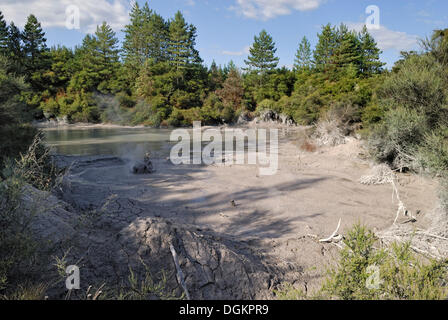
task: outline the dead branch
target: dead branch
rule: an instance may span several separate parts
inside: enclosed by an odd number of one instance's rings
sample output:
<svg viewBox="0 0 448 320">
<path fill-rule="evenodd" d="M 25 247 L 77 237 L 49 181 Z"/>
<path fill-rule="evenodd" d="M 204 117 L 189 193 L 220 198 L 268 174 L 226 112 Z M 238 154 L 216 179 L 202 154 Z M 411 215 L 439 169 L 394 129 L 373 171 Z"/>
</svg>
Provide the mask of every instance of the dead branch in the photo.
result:
<svg viewBox="0 0 448 320">
<path fill-rule="evenodd" d="M 177 272 L 177 278 L 179 283 L 183 289 L 187 300 L 190 300 L 190 296 L 186 285 L 185 283 L 184 276 L 179 263 L 178 256 L 173 245 L 171 243 L 170 245 L 170 250 L 172 254 L 175 265 Z"/>
<path fill-rule="evenodd" d="M 318 240 L 320 241 L 318 242 L 325 243 L 337 243 L 341 241 L 343 237 L 340 235 L 338 233 L 339 230 L 341 225 L 342 219 L 339 219 L 339 221 L 338 225 L 336 229 L 332 234 L 331 236 L 325 239 Z"/>
</svg>

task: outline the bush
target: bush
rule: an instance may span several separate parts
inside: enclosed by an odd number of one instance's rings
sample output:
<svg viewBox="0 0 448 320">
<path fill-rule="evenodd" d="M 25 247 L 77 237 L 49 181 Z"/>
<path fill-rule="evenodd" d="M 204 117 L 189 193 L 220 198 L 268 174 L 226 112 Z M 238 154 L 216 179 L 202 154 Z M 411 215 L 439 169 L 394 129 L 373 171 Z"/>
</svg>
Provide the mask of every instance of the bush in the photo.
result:
<svg viewBox="0 0 448 320">
<path fill-rule="evenodd" d="M 373 299 L 377 296 L 378 292 L 368 289 L 366 285 L 367 279 L 372 275 L 366 270 L 371 266 L 380 265 L 386 257 L 385 251 L 378 251 L 374 250 L 373 246 L 376 240 L 374 234 L 361 225 L 356 225 L 353 229 L 349 231 L 346 239 L 344 242 L 346 245 L 342 251 L 339 263 L 336 269 L 330 270 L 328 278 L 322 289 L 324 293 L 332 297 L 347 300 Z"/>
<path fill-rule="evenodd" d="M 447 118 L 447 110 L 446 106 L 447 92 L 447 84 L 446 69 L 433 58 L 427 55 L 413 55 L 403 62 L 399 71 L 386 78 L 379 90 L 379 97 L 383 104 L 394 106 L 400 106 L 411 110 L 415 110 L 427 117 L 430 125 L 433 125 Z"/>
<path fill-rule="evenodd" d="M 0 176 L 0 297 L 5 298 L 36 298 L 41 296 L 42 286 L 36 284 L 40 276 L 37 272 L 38 261 L 44 257 L 37 255 L 37 249 L 43 247 L 32 236 L 30 229 L 34 216 L 38 213 L 36 207 L 25 203 L 24 198 L 26 192 L 31 192 L 26 184 L 31 184 L 37 187 L 48 190 L 52 188 L 56 178 L 56 171 L 49 160 L 48 150 L 41 143 L 40 136 L 37 136 L 26 154 L 16 161 L 8 160 L 2 171 L 2 179 Z"/>
<path fill-rule="evenodd" d="M 448 172 L 448 129 L 444 128 L 433 132 L 427 133 L 424 138 L 424 141 L 420 147 L 418 151 L 418 157 L 421 162 L 423 167 L 427 168 L 433 174 L 446 176 Z"/>
<path fill-rule="evenodd" d="M 43 139 L 43 135 L 40 131 L 35 137 L 25 154 L 21 154 L 19 159 L 16 162 L 14 167 L 15 173 L 14 175 L 18 177 L 26 183 L 27 183 L 42 191 L 50 191 L 57 181 L 60 171 L 53 163 L 50 153 L 50 149 L 44 145 Z"/>
<path fill-rule="evenodd" d="M 360 225 L 356 225 L 348 234 L 347 239 L 343 242 L 347 245 L 342 251 L 338 267 L 330 271 L 329 276 L 323 287 L 323 293 L 329 297 L 346 300 L 384 299 L 389 300 L 403 299 L 408 300 L 437 300 L 446 299 L 448 292 L 446 280 L 448 280 L 448 260 L 442 261 L 431 260 L 425 263 L 421 261 L 422 259 L 413 254 L 410 243 L 392 244 L 387 250 L 375 249 L 374 244 L 376 240 L 373 233 Z"/>
<path fill-rule="evenodd" d="M 375 159 L 381 162 L 386 162 L 396 169 L 402 170 L 407 169 L 417 169 L 419 166 L 416 154 L 420 144 L 424 141 L 425 133 L 429 131 L 426 117 L 417 111 L 404 108 L 397 108 L 387 112 L 383 122 L 375 126 L 368 140 L 368 146 L 371 153 Z"/>
<path fill-rule="evenodd" d="M 257 105 L 256 112 L 260 113 L 261 111 L 265 111 L 270 110 L 274 111 L 277 113 L 282 113 L 282 111 L 278 103 L 273 100 L 267 99 L 265 99 L 262 101 Z"/>
<path fill-rule="evenodd" d="M 40 107 L 43 111 L 46 118 L 57 117 L 55 116 L 59 115 L 60 110 L 58 109 L 60 108 L 58 103 L 54 98 L 50 98 L 40 103 Z"/>
<path fill-rule="evenodd" d="M 205 124 L 221 124 L 222 122 L 221 113 L 224 108 L 224 105 L 219 97 L 215 93 L 211 93 L 205 100 L 202 109 L 201 107 L 200 117 Z"/>
<path fill-rule="evenodd" d="M 356 225 L 348 232 L 344 242 L 345 246 L 341 252 L 338 265 L 328 271 L 328 275 L 320 290 L 312 294 L 311 298 L 326 299 L 359 300 L 442 300 L 448 297 L 448 260 L 437 261 L 433 260 L 425 260 L 421 257 L 416 256 L 412 251 L 410 243 L 393 244 L 388 248 L 377 250 L 374 246 L 377 240 L 373 232 L 360 225 Z M 296 289 L 290 285 L 286 284 L 276 293 L 279 299 L 300 299 L 309 298 L 300 290 Z"/>
<path fill-rule="evenodd" d="M 73 93 L 69 93 L 65 95 L 58 96 L 57 99 L 60 109 L 60 114 L 67 117 L 71 122 L 98 122 L 100 119 L 100 111 L 97 105 L 92 93 L 77 92 Z"/>
<path fill-rule="evenodd" d="M 32 118 L 30 111 L 19 94 L 24 92 L 29 89 L 25 84 L 23 79 L 7 73 L 7 70 L 11 68 L 11 64 L 7 59 L 0 55 L 0 178 L 1 176 L 1 171 L 7 158 L 16 158 L 21 152 L 25 152 L 37 131 L 28 123 Z"/>
</svg>

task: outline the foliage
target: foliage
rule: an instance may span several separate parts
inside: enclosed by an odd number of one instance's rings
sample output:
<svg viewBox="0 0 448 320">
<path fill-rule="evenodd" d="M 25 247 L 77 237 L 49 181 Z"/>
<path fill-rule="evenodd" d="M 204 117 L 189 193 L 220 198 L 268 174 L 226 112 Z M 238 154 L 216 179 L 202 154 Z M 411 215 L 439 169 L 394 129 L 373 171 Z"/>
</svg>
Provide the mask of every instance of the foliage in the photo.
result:
<svg viewBox="0 0 448 320">
<path fill-rule="evenodd" d="M 448 292 L 447 282 L 448 278 L 448 260 L 428 260 L 413 253 L 410 243 L 393 243 L 388 247 L 379 249 L 375 248 L 377 240 L 373 232 L 360 225 L 356 225 L 348 231 L 344 243 L 344 247 L 341 252 L 338 264 L 330 269 L 322 287 L 316 292 L 307 294 L 289 284 L 285 284 L 276 292 L 277 298 L 286 300 L 309 299 L 371 300 L 442 300 L 446 299 Z"/>
<path fill-rule="evenodd" d="M 382 122 L 377 125 L 371 134 L 368 142 L 371 153 L 378 161 L 389 163 L 393 168 L 401 170 L 406 169 L 417 169 L 418 163 L 415 154 L 428 128 L 425 117 L 414 110 L 409 110 L 402 107 L 387 112 Z"/>
<path fill-rule="evenodd" d="M 9 29 L 7 24 L 1 11 L 0 12 L 0 55 L 6 56 L 8 53 L 8 47 Z"/>
<path fill-rule="evenodd" d="M 24 74 L 31 89 L 21 94 L 35 118 L 63 118 L 73 122 L 89 122 L 110 121 L 122 124 L 142 124 L 154 126 L 166 123 L 187 125 L 194 120 L 201 120 L 211 124 L 235 121 L 235 115 L 243 110 L 255 111 L 264 100 L 275 101 L 273 108 L 292 117 L 298 124 L 309 124 L 318 120 L 337 101 L 358 106 L 360 115 L 363 109 L 369 107 L 373 93 L 374 78 L 381 73 L 383 64 L 379 60 L 380 51 L 366 28 L 359 33 L 350 30 L 344 25 L 337 27 L 324 25 L 314 52 L 306 36 L 302 40 L 296 53 L 296 63 L 293 71 L 285 67 L 278 68 L 279 59 L 274 39 L 264 29 L 255 38 L 245 62 L 247 68 L 240 71 L 231 60 L 228 65 L 220 66 L 213 62 L 209 68 L 203 65 L 196 46 L 197 30 L 195 26 L 187 22 L 181 12 L 177 12 L 172 19 L 166 19 L 150 8 L 147 2 L 142 6 L 135 2 L 130 13 L 130 19 L 124 30 L 124 41 L 120 49 L 114 30 L 105 22 L 98 26 L 96 32 L 85 36 L 81 45 L 72 50 L 64 47 L 47 48 L 45 35 L 36 17 L 31 15 L 22 33 L 12 22 L 9 26 L 0 18 L 0 44 L 11 62 L 8 68 L 16 74 Z M 366 119 L 374 122 L 378 120 L 374 109 L 370 108 Z M 119 107 L 114 99 L 96 99 L 100 96 L 115 96 L 119 101 Z"/>
<path fill-rule="evenodd" d="M 19 78 L 7 72 L 12 63 L 4 57 L 0 56 L 0 170 L 3 166 L 4 161 L 8 158 L 17 157 L 21 152 L 25 152 L 27 147 L 31 142 L 36 132 L 28 123 L 32 118 L 27 111 L 26 105 L 20 97 L 20 93 L 28 90 L 23 78 Z"/>
<path fill-rule="evenodd" d="M 56 181 L 57 172 L 50 162 L 48 151 L 41 143 L 39 134 L 26 153 L 18 160 L 9 159 L 5 163 L 0 176 L 0 297 L 7 299 L 37 299 L 42 297 L 45 286 L 38 283 L 39 276 L 37 272 L 39 263 L 44 257 L 37 255 L 38 246 L 42 249 L 42 244 L 32 236 L 30 226 L 35 216 L 40 210 L 37 206 L 24 199 L 34 191 L 27 184 L 32 185 L 43 190 L 50 190 Z"/>
<path fill-rule="evenodd" d="M 263 73 L 271 71 L 277 67 L 279 60 L 279 58 L 275 56 L 276 51 L 275 44 L 272 38 L 266 31 L 267 30 L 262 30 L 259 35 L 254 37 L 254 42 L 252 46 L 249 51 L 250 53 L 248 58 L 245 63 L 250 71 L 254 71 L 258 73 Z"/>
<path fill-rule="evenodd" d="M 359 225 L 357 225 L 348 232 L 347 238 L 344 242 L 347 246 L 342 250 L 338 267 L 330 271 L 327 281 L 323 287 L 323 292 L 330 297 L 345 300 L 385 299 L 390 300 L 440 300 L 445 299 L 448 293 L 446 282 L 448 273 L 448 261 L 441 261 L 431 260 L 423 263 L 420 258 L 413 254 L 410 243 L 393 244 L 387 249 L 374 249 L 375 238 L 374 233 Z M 377 267 L 379 279 L 374 279 L 376 274 L 372 274 L 373 266 Z M 375 283 L 368 282 L 369 279 L 373 281 L 378 280 L 378 287 L 374 289 Z M 370 288 L 367 283 L 373 284 Z"/>
<path fill-rule="evenodd" d="M 416 54 L 405 55 L 403 60 L 399 62 L 399 66 L 385 78 L 383 83 L 378 90 L 378 100 L 376 106 L 376 119 L 370 122 L 375 122 L 371 129 L 369 137 L 369 144 L 371 152 L 377 160 L 387 162 L 397 169 L 411 169 L 416 170 L 425 169 L 435 174 L 443 174 L 446 169 L 447 153 L 446 124 L 448 119 L 447 106 L 447 99 L 448 93 L 446 68 L 431 53 L 425 53 L 420 55 Z"/>
<path fill-rule="evenodd" d="M 297 70 L 310 70 L 313 64 L 312 59 L 312 54 L 311 45 L 309 41 L 306 37 L 303 37 L 296 54 L 296 56 L 294 68 Z"/>
<path fill-rule="evenodd" d="M 176 295 L 175 291 L 171 292 L 168 292 L 167 285 L 167 276 L 165 272 L 161 272 L 160 281 L 154 281 L 153 277 L 147 266 L 142 262 L 144 264 L 146 271 L 144 277 L 140 278 L 136 275 L 134 271 L 130 268 L 130 274 L 128 278 L 128 288 L 124 290 L 123 288 L 115 297 L 119 300 L 151 300 L 155 299 L 166 300 L 181 300 L 184 298 L 182 294 L 180 297 Z"/>
<path fill-rule="evenodd" d="M 44 145 L 43 139 L 43 135 L 40 131 L 35 137 L 25 154 L 21 154 L 14 165 L 15 175 L 21 178 L 24 182 L 29 184 L 40 190 L 47 191 L 51 191 L 56 182 L 60 172 L 53 163 L 50 153 L 50 149 Z"/>
<path fill-rule="evenodd" d="M 448 132 L 446 126 L 442 129 L 436 130 L 426 133 L 422 143 L 419 147 L 419 149 L 417 152 L 417 156 L 421 162 L 422 166 L 429 169 L 432 174 L 442 176 L 446 176 L 448 172 Z"/>
<path fill-rule="evenodd" d="M 240 72 L 236 69 L 232 69 L 228 74 L 226 80 L 222 83 L 222 88 L 216 91 L 217 96 L 222 100 L 223 104 L 231 107 L 235 110 L 241 108 L 244 92 L 243 81 Z"/>
</svg>

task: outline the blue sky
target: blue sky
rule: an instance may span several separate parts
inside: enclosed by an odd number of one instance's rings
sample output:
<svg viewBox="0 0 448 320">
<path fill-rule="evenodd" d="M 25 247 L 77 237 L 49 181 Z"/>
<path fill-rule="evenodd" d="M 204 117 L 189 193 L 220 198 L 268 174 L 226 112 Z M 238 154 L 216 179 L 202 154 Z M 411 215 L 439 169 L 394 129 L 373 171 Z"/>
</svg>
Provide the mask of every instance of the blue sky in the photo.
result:
<svg viewBox="0 0 448 320">
<path fill-rule="evenodd" d="M 239 66 L 243 66 L 249 48 L 253 41 L 254 35 L 265 29 L 272 35 L 277 45 L 280 65 L 291 66 L 294 61 L 295 52 L 301 38 L 306 35 L 314 46 L 317 40 L 317 35 L 322 25 L 327 23 L 338 24 L 342 22 L 356 29 L 361 28 L 368 16 L 365 9 L 370 5 L 376 5 L 380 11 L 380 29 L 371 31 L 384 52 L 381 58 L 390 66 L 398 59 L 400 50 L 418 49 L 417 39 L 429 36 L 434 29 L 448 27 L 448 2 L 444 0 L 416 0 L 412 1 L 394 0 L 253 0 L 149 0 L 150 7 L 166 18 L 172 17 L 177 10 L 181 10 L 189 23 L 196 25 L 198 30 L 197 48 L 200 50 L 201 56 L 208 65 L 214 60 L 219 64 L 224 64 L 232 60 Z M 94 31 L 96 25 L 105 20 L 117 31 L 118 38 L 122 39 L 121 29 L 128 20 L 128 11 L 130 7 L 130 0 L 0 0 L 0 9 L 4 14 L 7 21 L 13 20 L 18 26 L 23 26 L 27 15 L 33 12 L 42 23 L 47 34 L 49 45 L 62 44 L 71 47 L 81 42 L 86 33 Z M 77 6 L 80 11 L 80 30 L 68 30 L 65 26 L 66 8 L 71 5 Z"/>
</svg>

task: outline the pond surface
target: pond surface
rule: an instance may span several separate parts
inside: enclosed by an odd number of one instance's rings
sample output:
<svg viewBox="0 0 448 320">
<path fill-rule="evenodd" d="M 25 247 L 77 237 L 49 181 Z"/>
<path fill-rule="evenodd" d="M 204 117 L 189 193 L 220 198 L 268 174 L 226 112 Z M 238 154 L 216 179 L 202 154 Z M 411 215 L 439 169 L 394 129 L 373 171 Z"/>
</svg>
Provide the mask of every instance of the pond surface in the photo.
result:
<svg viewBox="0 0 448 320">
<path fill-rule="evenodd" d="M 169 157 L 171 149 L 177 142 L 170 142 L 170 135 L 174 129 L 167 129 L 120 127 L 61 127 L 57 128 L 49 128 L 43 129 L 46 137 L 46 142 L 57 154 L 75 156 L 116 156 L 124 158 L 142 158 L 146 152 L 150 152 L 154 156 L 162 158 Z M 244 141 L 244 148 L 246 152 L 249 144 L 257 150 L 256 144 L 260 139 L 265 140 L 269 149 L 269 139 L 258 136 L 256 141 L 251 143 L 247 140 Z M 286 130 L 280 130 L 279 135 L 280 139 L 290 138 L 292 133 L 297 133 L 297 129 L 290 129 Z M 203 148 L 210 141 L 202 141 Z M 191 146 L 191 155 L 195 152 L 192 144 Z M 225 149 L 224 140 L 223 141 L 223 150 Z M 187 130 L 191 133 L 191 129 Z"/>
<path fill-rule="evenodd" d="M 54 129 L 44 129 L 47 144 L 58 154 L 67 155 L 102 155 L 125 156 L 130 153 L 134 154 L 136 153 L 143 154 L 148 151 L 162 155 L 168 155 L 171 144 L 170 135 L 172 130 L 166 129 L 142 128 L 132 128 L 116 127 L 110 128 L 86 127 L 79 128 L 65 127 Z"/>
</svg>

